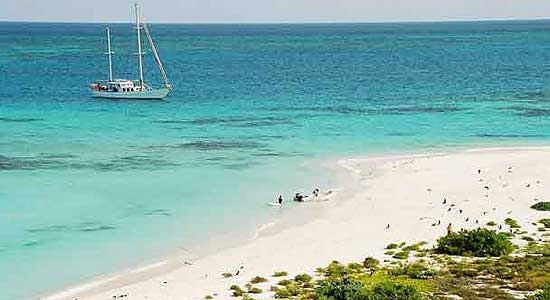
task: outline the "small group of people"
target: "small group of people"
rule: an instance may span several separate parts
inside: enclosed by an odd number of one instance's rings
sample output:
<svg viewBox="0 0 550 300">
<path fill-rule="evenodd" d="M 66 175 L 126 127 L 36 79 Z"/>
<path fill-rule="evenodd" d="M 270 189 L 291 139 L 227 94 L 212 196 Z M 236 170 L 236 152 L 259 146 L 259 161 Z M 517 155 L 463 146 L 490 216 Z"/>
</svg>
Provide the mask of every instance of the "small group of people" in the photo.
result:
<svg viewBox="0 0 550 300">
<path fill-rule="evenodd" d="M 306 198 L 308 198 L 311 196 L 309 195 L 298 192 L 294 194 L 293 201 L 300 202 L 305 202 Z M 317 188 L 312 191 L 312 197 L 318 197 L 320 192 L 321 191 Z M 282 196 L 283 195 L 279 195 L 277 201 L 279 205 L 283 205 L 282 204 L 284 200 Z"/>
</svg>

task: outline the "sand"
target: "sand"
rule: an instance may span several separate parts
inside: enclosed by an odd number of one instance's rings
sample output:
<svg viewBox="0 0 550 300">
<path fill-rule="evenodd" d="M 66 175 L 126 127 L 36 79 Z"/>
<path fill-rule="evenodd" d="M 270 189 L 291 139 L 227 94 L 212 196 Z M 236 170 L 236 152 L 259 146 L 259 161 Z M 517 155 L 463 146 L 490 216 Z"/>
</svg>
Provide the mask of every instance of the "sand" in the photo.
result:
<svg viewBox="0 0 550 300">
<path fill-rule="evenodd" d="M 490 221 L 498 222 L 501 231 L 509 231 L 503 220 L 512 217 L 525 229 L 534 232 L 537 228 L 530 223 L 541 218 L 546 214 L 528 208 L 539 200 L 550 201 L 550 147 L 517 148 L 479 149 L 448 153 L 421 155 L 385 156 L 365 158 L 347 158 L 326 162 L 325 166 L 338 173 L 341 191 L 329 201 L 317 203 L 303 203 L 300 210 L 316 209 L 316 216 L 306 223 L 294 226 L 282 226 L 281 230 L 259 235 L 249 242 L 196 259 L 175 258 L 169 263 L 156 265 L 146 269 L 113 275 L 91 283 L 71 288 L 42 299 L 69 299 L 104 300 L 113 298 L 171 300 L 203 299 L 207 295 L 214 295 L 214 299 L 231 299 L 229 285 L 236 284 L 242 286 L 257 274 L 266 277 L 271 281 L 259 286 L 266 288 L 279 280 L 270 276 L 275 271 L 288 271 L 291 276 L 303 272 L 312 273 L 316 267 L 325 266 L 334 259 L 343 262 L 359 262 L 369 255 L 383 259 L 386 244 L 404 241 L 410 243 L 424 241 L 433 244 L 438 237 L 445 234 L 447 225 L 452 222 L 453 229 L 483 227 Z M 222 277 L 223 272 L 240 273 L 230 278 Z M 270 292 L 254 297 L 260 299 L 270 298 Z"/>
</svg>

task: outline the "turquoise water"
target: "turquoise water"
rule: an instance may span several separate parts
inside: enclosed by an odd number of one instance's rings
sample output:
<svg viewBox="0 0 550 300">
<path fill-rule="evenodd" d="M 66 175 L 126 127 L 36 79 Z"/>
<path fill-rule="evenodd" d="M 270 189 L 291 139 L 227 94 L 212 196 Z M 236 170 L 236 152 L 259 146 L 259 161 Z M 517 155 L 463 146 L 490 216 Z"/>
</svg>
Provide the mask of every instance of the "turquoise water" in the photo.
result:
<svg viewBox="0 0 550 300">
<path fill-rule="evenodd" d="M 254 227 L 275 216 L 265 204 L 280 192 L 286 195 L 299 188 L 309 189 L 323 175 L 303 162 L 346 155 L 427 150 L 482 145 L 543 144 L 550 142 L 550 21 L 521 22 L 428 23 L 418 24 L 251 25 L 154 25 L 150 26 L 175 89 L 166 101 L 110 101 L 90 98 L 87 83 L 107 77 L 103 24 L 56 24 L 0 23 L 0 271 L 0 299 L 30 299 L 38 293 L 50 291 L 181 249 L 228 231 Z M 116 77 L 135 78 L 134 38 L 128 24 L 112 25 Z M 146 78 L 153 83 L 160 83 L 150 56 L 146 58 Z"/>
</svg>

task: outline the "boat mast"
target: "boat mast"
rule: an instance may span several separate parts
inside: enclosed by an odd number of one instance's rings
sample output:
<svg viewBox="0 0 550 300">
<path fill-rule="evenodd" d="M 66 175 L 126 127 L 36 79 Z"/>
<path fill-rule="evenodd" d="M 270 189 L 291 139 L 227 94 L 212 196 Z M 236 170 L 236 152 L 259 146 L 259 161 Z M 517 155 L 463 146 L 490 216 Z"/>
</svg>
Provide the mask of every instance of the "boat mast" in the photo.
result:
<svg viewBox="0 0 550 300">
<path fill-rule="evenodd" d="M 140 11 L 139 6 L 136 2 L 135 4 L 136 22 L 137 35 L 138 53 L 137 52 L 138 57 L 139 73 L 139 78 L 140 88 L 143 92 L 144 85 L 142 55 L 141 43 L 140 28 L 141 27 L 140 20 Z"/>
<path fill-rule="evenodd" d="M 109 67 L 109 81 L 112 82 L 113 80 L 112 61 L 112 55 L 113 53 L 111 49 L 111 40 L 110 31 L 109 27 L 106 27 L 107 37 L 108 45 L 108 49 Z"/>
</svg>

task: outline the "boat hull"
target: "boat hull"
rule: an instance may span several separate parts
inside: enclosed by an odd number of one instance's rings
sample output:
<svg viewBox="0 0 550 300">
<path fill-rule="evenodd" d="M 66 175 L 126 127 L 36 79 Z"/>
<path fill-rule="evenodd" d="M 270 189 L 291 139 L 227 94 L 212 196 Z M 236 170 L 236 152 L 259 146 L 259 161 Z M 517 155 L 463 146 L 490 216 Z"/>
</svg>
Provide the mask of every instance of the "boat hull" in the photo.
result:
<svg viewBox="0 0 550 300">
<path fill-rule="evenodd" d="M 149 90 L 141 92 L 114 92 L 96 91 L 92 91 L 92 96 L 98 98 L 121 99 L 137 99 L 148 100 L 163 99 L 169 94 L 170 90 L 166 88 L 157 89 Z"/>
</svg>

